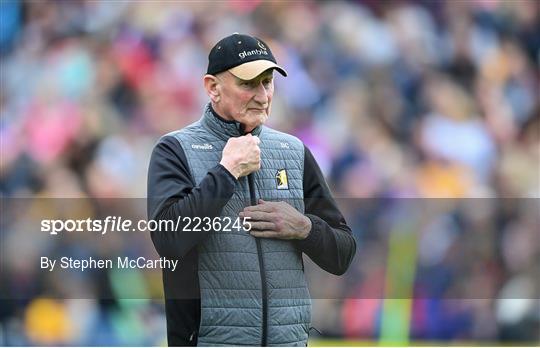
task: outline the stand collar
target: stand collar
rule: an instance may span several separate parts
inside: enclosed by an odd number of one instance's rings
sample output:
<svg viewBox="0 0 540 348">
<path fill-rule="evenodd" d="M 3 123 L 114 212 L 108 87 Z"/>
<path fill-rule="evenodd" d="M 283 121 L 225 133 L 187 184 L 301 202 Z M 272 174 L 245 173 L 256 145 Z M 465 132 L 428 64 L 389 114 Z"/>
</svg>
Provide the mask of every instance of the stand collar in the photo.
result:
<svg viewBox="0 0 540 348">
<path fill-rule="evenodd" d="M 210 102 L 205 107 L 201 121 L 202 125 L 210 131 L 214 133 L 222 139 L 227 140 L 232 137 L 236 137 L 241 136 L 246 134 L 243 129 L 243 125 L 236 121 L 230 121 L 224 119 L 213 110 Z M 251 134 L 258 137 L 262 129 L 262 125 L 258 125 L 251 133 Z"/>
</svg>

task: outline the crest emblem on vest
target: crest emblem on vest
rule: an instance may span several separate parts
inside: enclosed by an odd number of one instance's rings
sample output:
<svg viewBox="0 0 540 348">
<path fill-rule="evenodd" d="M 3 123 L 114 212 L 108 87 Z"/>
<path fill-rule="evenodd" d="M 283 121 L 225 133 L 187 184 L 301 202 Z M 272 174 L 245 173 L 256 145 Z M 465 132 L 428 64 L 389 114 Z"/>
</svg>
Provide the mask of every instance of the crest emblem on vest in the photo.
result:
<svg viewBox="0 0 540 348">
<path fill-rule="evenodd" d="M 288 183 L 288 179 L 286 169 L 280 169 L 282 170 L 278 170 L 275 176 L 277 189 L 280 190 L 288 190 L 289 188 Z"/>
</svg>

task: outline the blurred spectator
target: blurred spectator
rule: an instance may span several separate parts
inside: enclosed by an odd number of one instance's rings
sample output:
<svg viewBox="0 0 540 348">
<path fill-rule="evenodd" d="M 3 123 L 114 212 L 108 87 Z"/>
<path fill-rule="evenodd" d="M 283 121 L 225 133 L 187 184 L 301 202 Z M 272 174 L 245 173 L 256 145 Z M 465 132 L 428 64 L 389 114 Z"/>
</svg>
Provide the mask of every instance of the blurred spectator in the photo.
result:
<svg viewBox="0 0 540 348">
<path fill-rule="evenodd" d="M 360 251 L 347 277 L 337 279 L 318 272 L 310 272 L 311 284 L 317 286 L 313 323 L 324 335 L 377 339 L 382 329 L 389 223 L 405 226 L 417 222 L 418 252 L 409 329 L 413 339 L 440 340 L 538 342 L 540 324 L 538 263 L 540 259 L 538 200 L 540 193 L 540 103 L 539 99 L 540 31 L 539 2 L 534 0 L 498 1 L 397 1 L 265 2 L 259 1 L 183 2 L 53 1 L 7 0 L 0 2 L 0 55 L 2 59 L 2 88 L 0 92 L 0 195 L 14 203 L 25 197 L 18 214 L 8 209 L 2 224 L 2 243 L 8 245 L 9 255 L 84 255 L 153 254 L 148 235 L 126 240 L 112 236 L 106 244 L 72 238 L 60 245 L 41 236 L 28 243 L 26 232 L 43 213 L 64 218 L 80 215 L 100 216 L 104 198 L 144 198 L 148 157 L 157 137 L 198 120 L 205 97 L 202 84 L 208 48 L 225 32 L 248 32 L 269 41 L 290 74 L 286 81 L 277 81 L 271 126 L 297 135 L 312 149 L 354 228 Z M 85 274 L 66 278 L 63 291 L 56 279 L 37 275 L 26 260 L 7 264 L 1 275 L 10 279 L 12 288 L 1 288 L 3 300 L 22 295 L 27 300 L 9 301 L 0 311 L 4 343 L 19 345 L 161 345 L 165 337 L 164 309 L 159 300 L 126 300 L 125 291 L 132 290 L 147 298 L 160 298 L 160 275 Z M 91 199 L 67 209 L 39 199 L 68 198 Z M 400 204 L 417 208 L 417 212 L 406 215 L 396 213 Z M 84 288 L 86 299 L 74 294 Z M 26 214 L 34 219 L 21 223 Z"/>
</svg>

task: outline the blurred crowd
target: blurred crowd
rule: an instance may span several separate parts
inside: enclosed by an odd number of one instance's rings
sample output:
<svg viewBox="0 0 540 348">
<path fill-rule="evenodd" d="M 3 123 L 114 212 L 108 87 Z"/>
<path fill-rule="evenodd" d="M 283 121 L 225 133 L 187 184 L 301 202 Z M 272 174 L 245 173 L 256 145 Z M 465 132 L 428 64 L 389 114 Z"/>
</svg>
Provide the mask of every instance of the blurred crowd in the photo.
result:
<svg viewBox="0 0 540 348">
<path fill-rule="evenodd" d="M 356 235 L 358 253 L 347 275 L 339 278 L 310 270 L 312 288 L 316 284 L 313 322 L 323 336 L 376 339 L 393 325 L 383 297 L 415 298 L 402 308 L 411 339 L 438 341 L 536 342 L 540 341 L 540 223 L 538 199 L 540 195 L 540 4 L 534 0 L 473 0 L 465 1 L 399 0 L 266 2 L 262 1 L 27 1 L 5 0 L 0 2 L 1 111 L 0 192 L 2 199 L 24 199 L 22 218 L 32 209 L 46 209 L 32 201 L 50 198 L 145 198 L 148 161 L 154 144 L 160 136 L 198 120 L 208 99 L 202 86 L 209 50 L 218 39 L 233 32 L 249 33 L 265 40 L 290 76 L 278 76 L 269 126 L 298 136 L 312 150 Z M 118 289 L 115 301 L 48 298 L 42 288 L 28 289 L 33 267 L 21 264 L 4 266 L 1 277 L 13 277 L 16 288 L 29 292 L 26 300 L 8 301 L 12 289 L 3 289 L 0 342 L 7 344 L 157 345 L 165 342 L 164 312 L 161 300 L 123 300 Z M 11 219 L 2 217 L 2 243 L 18 255 L 67 252 L 99 255 L 102 244 L 88 244 L 84 252 L 76 241 L 60 246 L 44 240 L 26 241 Z M 148 237 L 148 243 L 129 243 L 113 248 L 114 252 L 151 254 L 154 250 Z M 388 284 L 392 274 L 405 278 L 395 290 Z M 82 277 L 83 286 L 96 280 Z M 113 276 L 105 283 L 123 282 Z"/>
</svg>

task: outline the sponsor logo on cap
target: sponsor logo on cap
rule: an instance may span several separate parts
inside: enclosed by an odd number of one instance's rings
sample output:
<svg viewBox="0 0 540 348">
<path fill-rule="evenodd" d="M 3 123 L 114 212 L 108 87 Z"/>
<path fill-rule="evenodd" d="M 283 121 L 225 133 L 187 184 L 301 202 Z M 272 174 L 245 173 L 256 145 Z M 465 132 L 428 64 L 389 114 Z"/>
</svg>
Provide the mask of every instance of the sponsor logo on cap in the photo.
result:
<svg viewBox="0 0 540 348">
<path fill-rule="evenodd" d="M 255 49 L 253 50 L 248 51 L 244 50 L 244 51 L 239 53 L 238 55 L 240 59 L 243 59 L 247 57 L 247 56 L 258 55 L 268 55 L 268 53 L 265 48 L 264 50 Z"/>
</svg>

